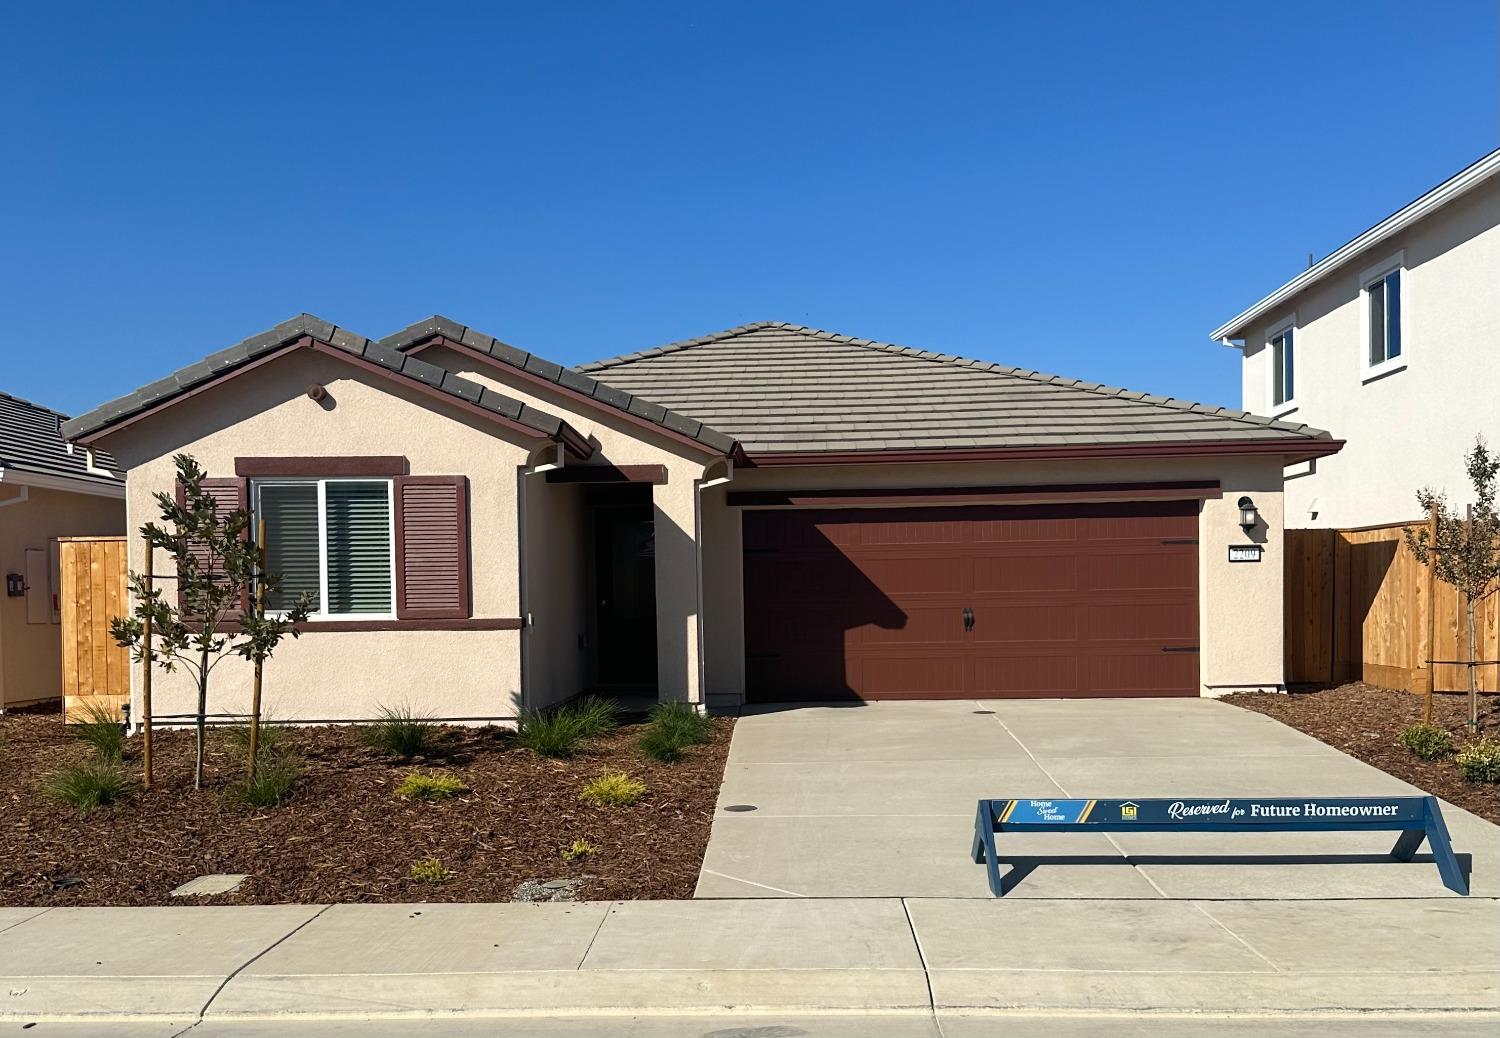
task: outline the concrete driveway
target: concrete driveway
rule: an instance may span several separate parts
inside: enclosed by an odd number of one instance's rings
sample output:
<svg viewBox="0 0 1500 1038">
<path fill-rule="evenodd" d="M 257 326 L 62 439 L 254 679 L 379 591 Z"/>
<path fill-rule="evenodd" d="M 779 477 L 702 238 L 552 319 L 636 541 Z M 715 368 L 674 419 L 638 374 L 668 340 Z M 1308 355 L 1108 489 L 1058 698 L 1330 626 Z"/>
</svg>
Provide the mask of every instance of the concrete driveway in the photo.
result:
<svg viewBox="0 0 1500 1038">
<path fill-rule="evenodd" d="M 706 858 L 695 895 L 699 898 L 788 897 L 990 897 L 982 869 L 968 858 L 975 802 L 981 798 L 1409 795 L 1420 791 L 1267 717 L 1212 700 L 1165 700 L 883 702 L 790 708 L 749 708 L 736 727 Z M 1026 898 L 1225 899 L 1454 898 L 1442 885 L 1425 847 L 1412 864 L 1387 859 L 1393 837 L 1384 833 L 1185 834 L 1073 834 L 1005 836 L 1008 852 L 1034 860 L 1011 896 Z M 1500 896 L 1500 828 L 1447 804 L 1444 813 L 1458 854 L 1472 856 L 1471 890 L 1475 896 Z"/>
</svg>

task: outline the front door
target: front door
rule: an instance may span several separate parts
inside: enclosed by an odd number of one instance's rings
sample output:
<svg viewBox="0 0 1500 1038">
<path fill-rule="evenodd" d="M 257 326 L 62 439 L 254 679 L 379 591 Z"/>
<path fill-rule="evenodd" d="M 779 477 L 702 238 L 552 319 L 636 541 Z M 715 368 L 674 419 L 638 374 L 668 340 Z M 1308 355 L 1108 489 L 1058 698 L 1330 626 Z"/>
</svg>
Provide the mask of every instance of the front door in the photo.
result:
<svg viewBox="0 0 1500 1038">
<path fill-rule="evenodd" d="M 597 680 L 600 685 L 655 687 L 657 666 L 656 649 L 655 556 L 653 511 L 650 504 L 601 505 L 595 509 L 595 580 L 598 640 L 597 661 Z"/>
</svg>

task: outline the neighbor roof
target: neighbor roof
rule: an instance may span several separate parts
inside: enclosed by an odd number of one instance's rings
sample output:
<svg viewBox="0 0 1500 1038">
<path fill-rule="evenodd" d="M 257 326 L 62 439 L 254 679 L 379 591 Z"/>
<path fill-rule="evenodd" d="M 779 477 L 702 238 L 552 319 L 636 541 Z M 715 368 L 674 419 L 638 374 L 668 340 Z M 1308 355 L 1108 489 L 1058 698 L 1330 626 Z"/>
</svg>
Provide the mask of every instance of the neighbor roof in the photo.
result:
<svg viewBox="0 0 1500 1038">
<path fill-rule="evenodd" d="M 563 443 L 585 456 L 592 452 L 585 439 L 560 418 L 461 377 L 445 369 L 400 352 L 304 313 L 206 358 L 63 424 L 61 434 L 71 440 L 90 436 L 168 402 L 199 387 L 240 370 L 306 337 L 334 348 L 330 352 L 371 363 L 392 374 L 486 412 L 506 422 Z"/>
<path fill-rule="evenodd" d="M 1327 433 L 1309 426 L 992 363 L 868 340 L 783 322 L 759 322 L 580 367 L 608 384 L 690 415 L 738 439 L 750 456 L 800 452 L 906 451 L 976 448 L 1067 448 L 1108 444 L 1169 446 L 1250 444 L 1271 450 L 1283 443 L 1290 452 L 1338 446 Z"/>
<path fill-rule="evenodd" d="M 729 453 L 735 448 L 735 440 L 700 421 L 667 409 L 660 405 L 599 382 L 579 372 L 500 341 L 494 337 L 441 316 L 432 316 L 380 340 L 380 345 L 403 351 L 438 337 L 484 354 L 500 364 L 531 374 L 588 397 L 605 406 L 625 412 L 682 435 L 720 453 Z"/>
<path fill-rule="evenodd" d="M 59 428 L 68 416 L 37 404 L 0 392 L 0 480 L 9 472 L 23 473 L 73 480 L 86 484 L 123 488 L 122 476 L 113 457 L 102 451 L 92 451 L 92 469 L 88 450 L 77 449 L 70 451 Z"/>
<path fill-rule="evenodd" d="M 1350 261 L 1444 206 L 1476 189 L 1500 172 L 1500 149 L 1496 149 L 1370 228 L 1210 333 L 1212 340 L 1223 342 L 1243 334 L 1247 326 Z"/>
</svg>

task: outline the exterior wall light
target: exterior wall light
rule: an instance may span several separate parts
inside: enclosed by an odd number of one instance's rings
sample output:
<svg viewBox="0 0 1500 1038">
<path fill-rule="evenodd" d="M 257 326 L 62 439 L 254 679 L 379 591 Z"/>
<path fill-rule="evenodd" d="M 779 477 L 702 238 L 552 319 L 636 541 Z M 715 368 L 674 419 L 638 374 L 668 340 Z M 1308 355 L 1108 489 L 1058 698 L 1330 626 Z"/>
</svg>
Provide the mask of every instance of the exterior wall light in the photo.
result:
<svg viewBox="0 0 1500 1038">
<path fill-rule="evenodd" d="M 1237 503 L 1240 515 L 1239 523 L 1242 528 L 1248 531 L 1254 528 L 1258 521 L 1258 511 L 1250 496 L 1242 496 Z"/>
</svg>

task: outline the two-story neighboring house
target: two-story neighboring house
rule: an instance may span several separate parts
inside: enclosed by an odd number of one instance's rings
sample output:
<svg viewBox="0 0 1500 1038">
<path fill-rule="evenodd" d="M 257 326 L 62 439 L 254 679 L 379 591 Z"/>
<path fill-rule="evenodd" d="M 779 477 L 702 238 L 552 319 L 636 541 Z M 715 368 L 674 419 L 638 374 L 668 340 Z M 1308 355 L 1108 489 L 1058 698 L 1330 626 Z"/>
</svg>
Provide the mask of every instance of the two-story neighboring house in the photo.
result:
<svg viewBox="0 0 1500 1038">
<path fill-rule="evenodd" d="M 1403 207 L 1213 331 L 1213 339 L 1242 350 L 1243 409 L 1327 429 L 1348 442 L 1343 452 L 1288 468 L 1285 486 L 1285 521 L 1287 528 L 1351 528 L 1418 519 L 1417 489 L 1431 485 L 1462 505 L 1472 497 L 1462 458 L 1479 433 L 1500 450 L 1500 152 L 1496 150 Z"/>
</svg>

